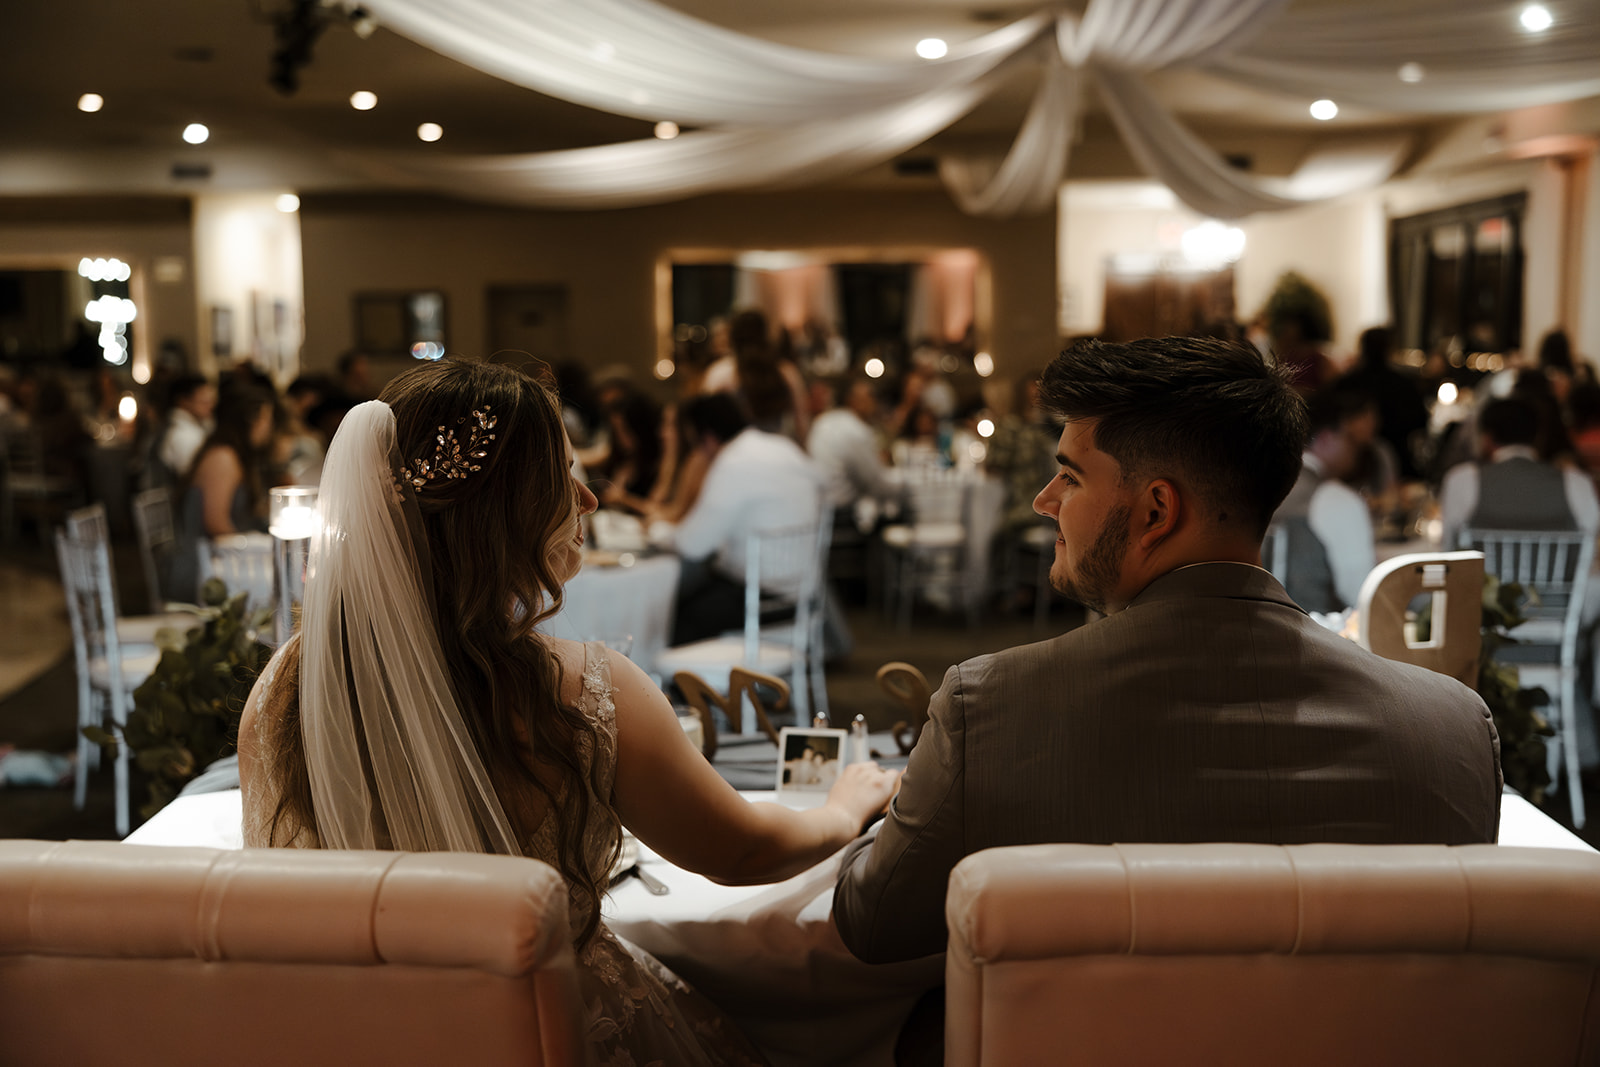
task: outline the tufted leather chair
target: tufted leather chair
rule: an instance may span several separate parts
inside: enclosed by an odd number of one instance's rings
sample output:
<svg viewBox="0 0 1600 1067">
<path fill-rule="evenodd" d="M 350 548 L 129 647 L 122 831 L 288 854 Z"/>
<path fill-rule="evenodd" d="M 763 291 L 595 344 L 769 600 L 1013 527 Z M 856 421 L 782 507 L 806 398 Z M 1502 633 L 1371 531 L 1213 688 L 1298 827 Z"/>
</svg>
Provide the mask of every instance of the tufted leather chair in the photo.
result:
<svg viewBox="0 0 1600 1067">
<path fill-rule="evenodd" d="M 45 1063 L 196 1064 L 472 1064 L 562 1065 L 585 1062 L 565 885 L 553 868 L 529 859 L 473 854 L 166 848 L 103 842 L 0 841 L 0 1063 L 22 1067 Z"/>
<path fill-rule="evenodd" d="M 950 1065 L 1114 1064 L 1477 1065 L 1600 1063 L 1600 854 L 1500 846 L 1046 845 L 994 849 L 968 857 L 955 868 L 948 892 L 946 1063 Z"/>
</svg>

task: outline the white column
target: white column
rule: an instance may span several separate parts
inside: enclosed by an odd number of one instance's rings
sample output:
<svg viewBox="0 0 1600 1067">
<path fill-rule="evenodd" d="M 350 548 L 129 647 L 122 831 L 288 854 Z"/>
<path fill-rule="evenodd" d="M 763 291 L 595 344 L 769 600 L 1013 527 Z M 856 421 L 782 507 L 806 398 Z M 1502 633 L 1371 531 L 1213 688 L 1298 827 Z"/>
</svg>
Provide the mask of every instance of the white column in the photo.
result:
<svg viewBox="0 0 1600 1067">
<path fill-rule="evenodd" d="M 223 361 L 223 367 L 240 358 L 250 358 L 282 386 L 298 374 L 300 349 L 303 338 L 303 275 L 298 211 L 279 210 L 280 192 L 205 194 L 195 198 L 193 223 L 200 368 L 211 375 L 219 370 L 214 329 L 226 321 L 232 357 Z"/>
</svg>

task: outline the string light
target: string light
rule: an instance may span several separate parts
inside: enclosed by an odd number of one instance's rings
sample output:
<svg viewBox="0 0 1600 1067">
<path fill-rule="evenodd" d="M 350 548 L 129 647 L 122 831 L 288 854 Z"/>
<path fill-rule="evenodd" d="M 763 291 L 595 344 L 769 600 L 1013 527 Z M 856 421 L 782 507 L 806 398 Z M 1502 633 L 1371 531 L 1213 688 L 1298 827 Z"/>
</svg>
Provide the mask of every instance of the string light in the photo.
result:
<svg viewBox="0 0 1600 1067">
<path fill-rule="evenodd" d="M 655 138 L 663 140 L 671 140 L 679 136 L 681 131 L 677 123 L 669 120 L 664 120 L 656 123 L 653 130 Z"/>
</svg>

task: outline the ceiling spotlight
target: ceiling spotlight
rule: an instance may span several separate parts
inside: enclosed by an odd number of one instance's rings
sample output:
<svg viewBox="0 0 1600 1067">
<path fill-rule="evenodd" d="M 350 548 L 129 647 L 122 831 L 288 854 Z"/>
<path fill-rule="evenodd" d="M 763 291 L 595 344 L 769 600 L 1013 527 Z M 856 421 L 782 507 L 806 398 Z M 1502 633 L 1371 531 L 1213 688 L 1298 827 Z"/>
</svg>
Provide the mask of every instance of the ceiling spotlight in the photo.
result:
<svg viewBox="0 0 1600 1067">
<path fill-rule="evenodd" d="M 1421 82 L 1425 75 L 1425 70 L 1421 64 L 1414 62 L 1407 62 L 1398 69 L 1398 77 L 1401 81 L 1412 84 Z"/>
<path fill-rule="evenodd" d="M 368 9 L 360 5 L 351 9 L 348 15 L 352 29 L 357 36 L 364 40 L 370 38 L 378 27 L 378 22 Z"/>
<path fill-rule="evenodd" d="M 352 108 L 361 111 L 371 110 L 377 106 L 377 97 L 375 93 L 365 90 L 355 91 L 350 97 L 349 101 Z"/>
<path fill-rule="evenodd" d="M 1553 23 L 1553 17 L 1548 9 L 1540 4 L 1529 4 L 1522 9 L 1519 16 L 1519 22 L 1526 31 L 1537 33 L 1548 29 Z"/>
<path fill-rule="evenodd" d="M 425 122 L 418 126 L 416 133 L 419 140 L 430 143 L 440 140 L 443 134 L 442 125 L 431 122 Z"/>
<path fill-rule="evenodd" d="M 944 57 L 948 52 L 948 44 L 941 38 L 926 38 L 918 41 L 915 50 L 917 55 L 925 59 L 938 59 Z"/>
<path fill-rule="evenodd" d="M 198 123 L 191 123 L 184 128 L 182 135 L 184 141 L 193 145 L 198 145 L 207 141 L 209 137 L 209 130 L 205 125 Z"/>
<path fill-rule="evenodd" d="M 664 120 L 656 123 L 653 130 L 655 138 L 663 140 L 670 140 L 676 138 L 681 131 L 677 123 L 670 120 Z"/>
<path fill-rule="evenodd" d="M 77 100 L 77 107 L 81 112 L 92 113 L 100 111 L 104 104 L 103 96 L 93 93 L 85 93 Z"/>
<path fill-rule="evenodd" d="M 1329 121 L 1338 115 L 1339 109 L 1336 103 L 1328 99 L 1321 99 L 1312 103 L 1309 108 L 1311 116 L 1318 121 Z"/>
<path fill-rule="evenodd" d="M 298 211 L 300 204 L 300 198 L 294 193 L 283 193 L 276 198 L 275 205 L 278 211 L 286 214 Z"/>
</svg>

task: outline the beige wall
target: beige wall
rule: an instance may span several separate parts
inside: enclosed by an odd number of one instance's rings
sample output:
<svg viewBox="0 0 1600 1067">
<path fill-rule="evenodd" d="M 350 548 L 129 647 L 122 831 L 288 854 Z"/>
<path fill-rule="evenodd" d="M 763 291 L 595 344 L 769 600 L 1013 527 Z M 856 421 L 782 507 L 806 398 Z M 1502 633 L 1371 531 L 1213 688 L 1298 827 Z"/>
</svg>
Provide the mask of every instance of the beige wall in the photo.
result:
<svg viewBox="0 0 1600 1067">
<path fill-rule="evenodd" d="M 987 258 L 993 283 L 993 320 L 989 346 L 1001 375 L 1011 369 L 1040 363 L 1056 351 L 1055 276 L 1056 222 L 1051 215 L 1001 222 L 965 217 L 942 192 L 817 191 L 779 194 L 708 197 L 666 206 L 603 212 L 549 212 L 471 205 L 426 198 L 305 196 L 300 210 L 305 284 L 305 346 L 301 361 L 307 371 L 326 370 L 355 343 L 352 297 L 362 291 L 443 290 L 448 300 L 449 348 L 463 354 L 486 355 L 486 290 L 489 285 L 557 283 L 569 287 L 569 333 L 574 357 L 593 367 L 622 362 L 646 376 L 655 358 L 655 273 L 658 259 L 671 248 L 797 249 L 888 246 L 973 247 Z"/>
</svg>

